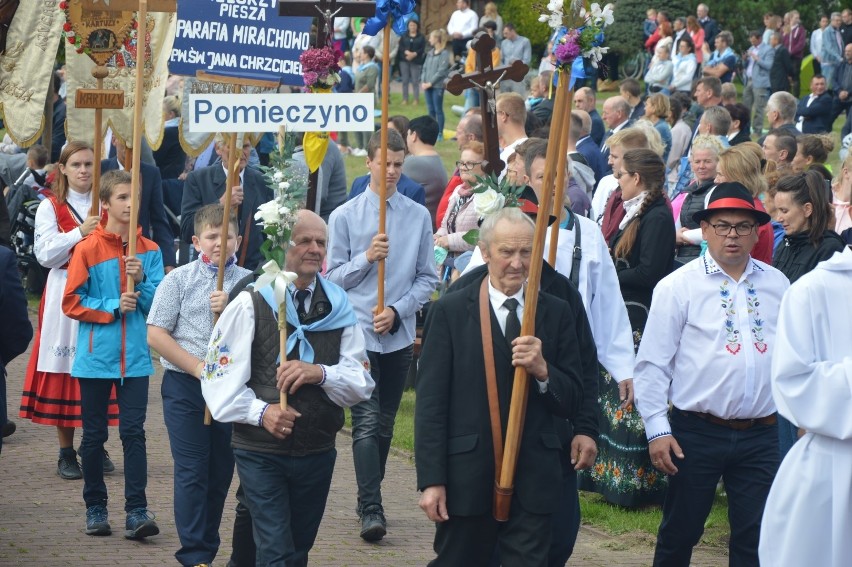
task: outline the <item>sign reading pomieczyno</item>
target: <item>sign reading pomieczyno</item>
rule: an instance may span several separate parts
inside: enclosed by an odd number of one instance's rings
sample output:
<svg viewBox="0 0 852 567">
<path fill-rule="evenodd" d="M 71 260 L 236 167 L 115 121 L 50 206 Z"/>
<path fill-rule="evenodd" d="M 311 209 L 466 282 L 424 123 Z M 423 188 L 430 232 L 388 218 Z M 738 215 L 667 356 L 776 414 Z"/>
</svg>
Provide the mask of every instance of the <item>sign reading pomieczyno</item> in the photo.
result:
<svg viewBox="0 0 852 567">
<path fill-rule="evenodd" d="M 322 93 L 271 94 L 190 94 L 189 99 L 189 127 L 191 132 L 267 132 L 276 131 L 282 126 L 299 131 L 374 131 L 374 97 L 372 93 L 344 94 Z"/>
<path fill-rule="evenodd" d="M 169 73 L 193 76 L 199 71 L 234 77 L 278 81 L 291 85 L 303 85 L 299 55 L 310 47 L 310 28 L 312 19 L 305 17 L 279 17 L 277 0 L 183 0 L 178 3 L 176 33 L 169 64 Z"/>
</svg>

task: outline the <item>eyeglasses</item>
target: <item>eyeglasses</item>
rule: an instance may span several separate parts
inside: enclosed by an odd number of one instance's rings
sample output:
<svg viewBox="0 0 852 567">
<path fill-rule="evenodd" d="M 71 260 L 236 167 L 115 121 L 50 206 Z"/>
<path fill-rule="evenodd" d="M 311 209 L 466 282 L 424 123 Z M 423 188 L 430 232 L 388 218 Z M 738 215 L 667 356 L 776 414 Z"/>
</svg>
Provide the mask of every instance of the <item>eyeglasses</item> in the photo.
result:
<svg viewBox="0 0 852 567">
<path fill-rule="evenodd" d="M 614 172 L 613 175 L 616 179 L 620 179 L 623 176 L 627 175 L 631 176 L 635 174 L 635 172 L 619 171 L 618 172 Z"/>
<path fill-rule="evenodd" d="M 744 222 L 734 225 L 723 222 L 715 224 L 711 224 L 717 236 L 728 236 L 733 228 L 738 236 L 749 236 L 754 230 L 756 225 L 752 223 Z"/>
<path fill-rule="evenodd" d="M 458 169 L 468 171 L 473 169 L 483 163 L 483 161 L 456 161 L 455 164 Z"/>
</svg>

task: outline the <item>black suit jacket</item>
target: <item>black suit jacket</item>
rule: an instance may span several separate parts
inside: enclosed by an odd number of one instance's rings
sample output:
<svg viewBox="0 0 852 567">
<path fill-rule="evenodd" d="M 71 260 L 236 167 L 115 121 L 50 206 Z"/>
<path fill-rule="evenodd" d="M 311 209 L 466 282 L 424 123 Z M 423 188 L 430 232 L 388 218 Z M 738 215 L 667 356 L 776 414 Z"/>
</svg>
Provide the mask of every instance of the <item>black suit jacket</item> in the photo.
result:
<svg viewBox="0 0 852 567">
<path fill-rule="evenodd" d="M 590 135 L 597 145 L 601 146 L 603 141 L 606 128 L 600 115 L 596 109 L 594 109 L 590 112 L 591 122 L 591 130 Z"/>
<path fill-rule="evenodd" d="M 832 128 L 832 97 L 827 91 L 819 96 L 808 106 L 807 104 L 810 94 L 803 96 L 798 103 L 796 120 L 800 117 L 804 118 L 802 125 L 802 133 L 807 134 L 815 134 L 831 132 Z"/>
<path fill-rule="evenodd" d="M 772 66 L 770 69 L 770 88 L 771 92 L 790 91 L 791 87 L 789 78 L 793 76 L 793 65 L 791 57 L 788 51 L 782 44 L 775 49 L 775 55 Z"/>
<path fill-rule="evenodd" d="M 14 253 L 7 248 L 0 246 L 0 319 L 3 323 L 0 327 L 0 379 L 5 380 L 5 366 L 13 359 L 25 351 L 33 335 L 33 330 L 28 316 L 26 295 L 23 288 Z M 2 411 L 4 417 L 6 409 L 4 397 Z"/>
<path fill-rule="evenodd" d="M 264 259 L 260 249 L 262 243 L 265 238 L 260 227 L 255 224 L 254 215 L 260 205 L 273 199 L 273 192 L 268 186 L 262 174 L 253 168 L 245 167 L 242 184 L 244 196 L 243 202 L 238 209 L 239 229 L 243 239 L 238 257 L 244 247 L 248 246 L 244 267 L 253 270 L 263 263 Z M 181 207 L 181 237 L 184 242 L 191 243 L 194 232 L 194 218 L 196 211 L 204 205 L 216 203 L 224 193 L 227 179 L 224 169 L 219 162 L 211 166 L 195 170 L 187 176 L 184 188 Z M 249 230 L 249 238 L 244 237 Z"/>
<path fill-rule="evenodd" d="M 479 281 L 457 292 L 447 294 L 431 306 L 424 331 L 425 335 L 416 384 L 415 433 L 415 450 L 418 488 L 446 485 L 448 511 L 451 515 L 470 516 L 489 514 L 492 508 L 495 471 L 479 317 Z M 575 418 L 584 399 L 580 370 L 582 366 L 576 333 L 576 320 L 569 303 L 541 292 L 536 315 L 536 335 L 541 339 L 544 358 L 548 364 L 549 389 L 542 395 L 534 378 L 529 380 L 529 397 L 515 478 L 514 493 L 523 509 L 531 513 L 548 514 L 553 512 L 561 491 L 560 440 L 556 430 L 554 416 L 567 419 Z M 498 392 L 502 421 L 505 432 L 514 374 L 510 345 L 505 339 L 494 314 L 490 308 Z"/>
<path fill-rule="evenodd" d="M 599 182 L 601 178 L 605 175 L 609 167 L 604 158 L 599 145 L 595 143 L 591 136 L 587 136 L 579 141 L 576 146 L 576 150 L 586 158 L 587 163 L 592 169 L 594 173 L 596 182 Z"/>
<path fill-rule="evenodd" d="M 598 416 L 599 412 L 598 396 L 599 392 L 599 377 L 596 347 L 581 295 L 565 276 L 556 271 L 549 263 L 543 262 L 539 290 L 565 301 L 571 306 L 571 310 L 575 317 L 579 349 L 582 359 L 582 369 L 581 376 L 583 388 L 583 403 L 575 419 L 569 422 L 562 419 L 557 419 L 556 426 L 564 449 L 570 450 L 570 443 L 574 435 L 586 435 L 597 441 L 599 432 Z M 482 265 L 475 268 L 454 282 L 448 291 L 453 293 L 474 285 L 480 284 L 487 271 L 487 265 Z"/>
<path fill-rule="evenodd" d="M 165 212 L 163 197 L 162 179 L 159 170 L 153 166 L 140 161 L 140 174 L 142 185 L 141 190 L 138 223 L 142 230 L 143 236 L 152 240 L 159 246 L 163 259 L 164 266 L 177 266 L 176 261 L 174 241 L 175 236 L 172 231 Z M 101 161 L 101 174 L 119 169 L 117 158 L 110 158 Z"/>
</svg>

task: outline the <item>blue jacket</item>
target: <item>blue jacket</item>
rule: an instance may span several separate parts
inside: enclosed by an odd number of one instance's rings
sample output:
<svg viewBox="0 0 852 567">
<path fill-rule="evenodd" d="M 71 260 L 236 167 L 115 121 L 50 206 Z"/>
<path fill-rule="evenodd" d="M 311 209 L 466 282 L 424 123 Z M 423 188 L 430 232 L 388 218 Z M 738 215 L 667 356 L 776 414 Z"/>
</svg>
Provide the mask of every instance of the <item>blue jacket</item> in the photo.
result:
<svg viewBox="0 0 852 567">
<path fill-rule="evenodd" d="M 399 193 L 426 207 L 425 190 L 423 186 L 409 178 L 405 174 L 401 174 L 397 187 Z M 369 183 L 370 175 L 368 174 L 354 179 L 349 195 L 348 200 L 351 200 L 365 191 Z"/>
<path fill-rule="evenodd" d="M 589 135 L 581 139 L 576 145 L 576 150 L 585 157 L 587 163 L 594 173 L 596 184 L 606 174 L 605 172 L 608 168 L 600 148 Z"/>
<path fill-rule="evenodd" d="M 775 50 L 767 44 L 761 43 L 757 49 L 757 58 L 754 62 L 751 79 L 753 88 L 771 89 L 770 73 L 775 57 Z"/>
<path fill-rule="evenodd" d="M 136 310 L 125 314 L 119 313 L 119 301 L 121 294 L 127 291 L 127 281 L 123 257 L 125 253 L 120 236 L 98 225 L 95 230 L 76 246 L 68 268 L 68 277 L 62 304 L 64 313 L 69 317 L 80 321 L 75 358 L 71 373 L 73 377 L 111 379 L 148 376 L 154 371 L 147 342 L 147 316 L 151 306 L 156 288 L 164 276 L 162 257 L 155 243 L 138 233 L 136 256 L 143 264 L 144 280 L 134 287 L 139 293 Z"/>
<path fill-rule="evenodd" d="M 815 98 L 809 107 L 807 103 L 811 95 L 807 94 L 798 101 L 796 120 L 803 118 L 802 128 L 801 131 L 805 134 L 815 134 L 831 132 L 833 123 L 832 102 L 832 97 L 827 91 L 821 95 Z"/>
</svg>

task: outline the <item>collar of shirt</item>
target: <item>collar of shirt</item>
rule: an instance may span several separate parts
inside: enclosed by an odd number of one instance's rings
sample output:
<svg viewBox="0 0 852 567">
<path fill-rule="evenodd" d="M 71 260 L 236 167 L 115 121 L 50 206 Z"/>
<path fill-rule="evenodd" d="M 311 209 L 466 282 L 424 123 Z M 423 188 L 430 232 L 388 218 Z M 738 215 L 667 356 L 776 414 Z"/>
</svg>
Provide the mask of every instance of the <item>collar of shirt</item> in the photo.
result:
<svg viewBox="0 0 852 567">
<path fill-rule="evenodd" d="M 244 170 L 241 170 L 239 174 L 239 183 L 241 187 L 243 183 L 244 174 Z M 224 162 L 220 162 L 222 166 L 224 172 L 227 180 L 228 173 L 228 170 L 226 165 Z"/>
<path fill-rule="evenodd" d="M 736 280 L 724 271 L 724 269 L 713 259 L 709 249 L 702 258 L 705 275 L 722 274 L 725 276 L 738 283 L 748 278 L 749 275 L 756 271 L 763 271 L 763 269 L 749 256 L 748 262 L 744 271 L 739 280 Z"/>
<path fill-rule="evenodd" d="M 379 198 L 378 191 L 372 189 L 372 185 L 368 183 L 368 186 L 364 192 L 367 196 L 367 200 L 378 210 L 379 206 Z M 398 207 L 398 199 L 401 198 L 397 185 L 397 189 L 391 195 L 386 198 L 386 203 L 389 208 L 394 209 Z"/>
<path fill-rule="evenodd" d="M 626 127 L 628 120 L 625 120 L 625 121 L 613 128 L 612 127 L 612 132 L 615 133 Z"/>
<path fill-rule="evenodd" d="M 524 286 L 514 295 L 508 296 L 496 289 L 492 284 L 489 275 L 488 280 L 489 299 L 496 316 L 502 332 L 505 334 L 506 321 L 509 311 L 503 304 L 507 299 L 512 298 L 516 299 L 519 303 L 517 311 L 518 318 L 522 320 L 523 316 L 524 302 Z"/>
<path fill-rule="evenodd" d="M 316 287 L 316 278 L 307 286 L 306 290 L 310 293 L 305 300 L 305 313 L 310 312 L 311 303 Z M 291 283 L 288 286 L 294 306 L 298 306 L 296 295 L 297 291 L 299 291 L 295 284 Z"/>
</svg>

